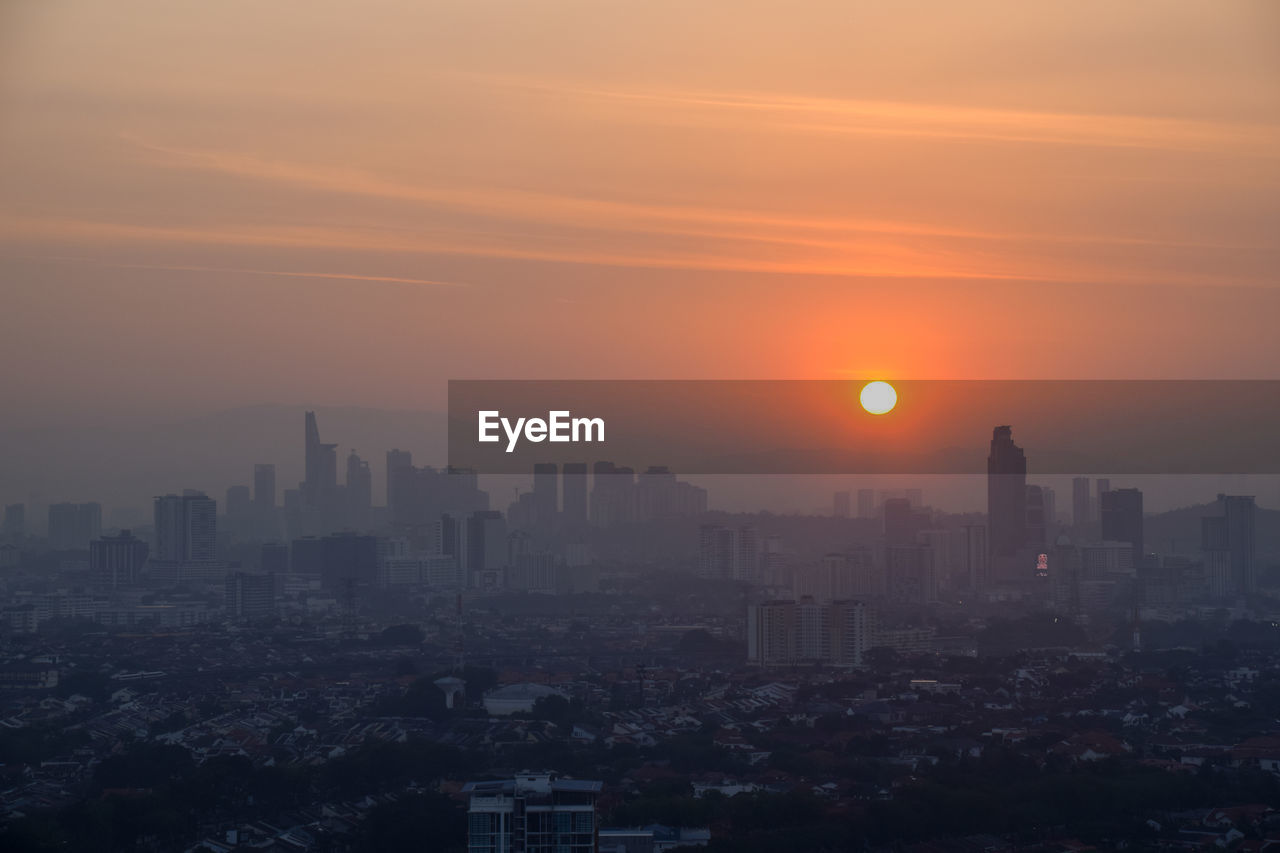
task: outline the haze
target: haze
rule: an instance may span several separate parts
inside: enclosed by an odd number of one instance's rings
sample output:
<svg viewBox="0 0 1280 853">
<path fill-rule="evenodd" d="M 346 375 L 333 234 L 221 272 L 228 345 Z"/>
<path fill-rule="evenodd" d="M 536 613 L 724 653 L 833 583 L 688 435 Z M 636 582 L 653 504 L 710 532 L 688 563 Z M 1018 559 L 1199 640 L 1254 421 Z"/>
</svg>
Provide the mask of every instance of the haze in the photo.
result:
<svg viewBox="0 0 1280 853">
<path fill-rule="evenodd" d="M 448 377 L 969 378 L 1271 378 L 1280 376 L 1274 332 L 1280 203 L 1280 10 L 1273 3 L 979 4 L 460 2 L 288 3 L 120 2 L 8 3 L 0 13 L 0 253 L 3 426 L 39 426 L 101 418 L 158 420 L 264 403 L 441 409 Z"/>
</svg>

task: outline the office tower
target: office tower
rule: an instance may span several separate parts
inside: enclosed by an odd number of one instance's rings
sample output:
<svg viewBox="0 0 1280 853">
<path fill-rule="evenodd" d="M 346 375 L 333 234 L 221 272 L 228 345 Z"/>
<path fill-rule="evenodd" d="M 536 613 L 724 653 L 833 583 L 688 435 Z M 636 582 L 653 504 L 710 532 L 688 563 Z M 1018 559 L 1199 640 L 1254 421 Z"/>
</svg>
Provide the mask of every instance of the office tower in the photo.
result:
<svg viewBox="0 0 1280 853">
<path fill-rule="evenodd" d="M 961 541 L 959 574 L 967 579 L 967 588 L 977 590 L 986 587 L 989 581 L 989 549 L 987 539 L 987 528 L 983 525 L 965 525 L 961 530 Z"/>
<path fill-rule="evenodd" d="M 262 621 L 272 618 L 275 612 L 274 599 L 274 579 L 270 574 L 237 571 L 226 574 L 224 606 L 228 621 L 245 623 Z"/>
<path fill-rule="evenodd" d="M 1052 606 L 1056 611 L 1072 616 L 1077 616 L 1082 612 L 1081 583 L 1085 578 L 1080 552 L 1065 535 L 1059 537 L 1048 553 L 1048 567 Z"/>
<path fill-rule="evenodd" d="M 136 584 L 148 555 L 147 543 L 133 536 L 130 530 L 121 530 L 118 536 L 99 538 L 90 543 L 90 575 L 93 586 L 99 590 L 111 591 Z"/>
<path fill-rule="evenodd" d="M 1091 500 L 1090 481 L 1088 477 L 1075 477 L 1072 482 L 1073 486 L 1072 496 L 1073 526 L 1080 527 L 1090 522 L 1091 518 L 1090 513 Z"/>
<path fill-rule="evenodd" d="M 857 490 L 857 510 L 858 518 L 867 519 L 876 517 L 876 504 L 875 491 L 872 489 L 863 488 Z"/>
<path fill-rule="evenodd" d="M 465 568 L 471 585 L 485 587 L 502 585 L 502 572 L 506 567 L 508 555 L 507 526 L 501 513 L 496 511 L 475 511 L 466 519 L 465 540 Z"/>
<path fill-rule="evenodd" d="M 1099 500 L 1099 510 L 1102 540 L 1128 543 L 1132 546 L 1134 566 L 1142 563 L 1144 552 L 1143 493 L 1134 487 L 1103 492 Z"/>
<path fill-rule="evenodd" d="M 276 509 L 276 473 L 274 464 L 259 463 L 254 465 L 253 503 L 261 514 Z"/>
<path fill-rule="evenodd" d="M 155 549 L 154 560 L 170 562 L 213 562 L 216 558 L 216 502 L 201 492 L 187 489 L 182 496 L 170 495 L 156 497 L 154 503 Z"/>
<path fill-rule="evenodd" d="M 760 545 L 757 529 L 751 525 L 742 525 L 736 532 L 735 550 L 732 571 L 733 580 L 751 583 L 755 582 L 759 579 Z"/>
<path fill-rule="evenodd" d="M 101 535 L 102 507 L 98 502 L 80 503 L 70 503 L 52 504 L 48 511 L 48 536 L 52 550 L 86 550 L 90 542 Z"/>
<path fill-rule="evenodd" d="M 355 529 L 364 530 L 370 526 L 370 517 L 372 506 L 372 476 L 369 463 L 361 459 L 353 448 L 347 459 L 345 488 L 344 492 L 346 500 L 346 524 Z"/>
<path fill-rule="evenodd" d="M 1046 486 L 1041 486 L 1044 522 L 1046 527 L 1046 532 L 1051 531 L 1056 527 L 1058 520 L 1056 501 L 1056 492 L 1053 488 Z"/>
<path fill-rule="evenodd" d="M 1024 543 L 1038 552 L 1042 550 L 1046 541 L 1047 523 L 1043 491 L 1042 487 L 1030 484 L 1025 486 L 1025 528 Z"/>
<path fill-rule="evenodd" d="M 411 511 L 414 500 L 415 470 L 412 463 L 412 453 L 394 449 L 386 452 L 386 504 L 391 522 L 400 525 L 412 523 Z"/>
<path fill-rule="evenodd" d="M 664 466 L 651 466 L 643 473 L 637 476 L 632 492 L 632 520 L 643 521 L 666 518 L 695 516 L 706 511 L 706 490 L 677 479 L 676 474 Z"/>
<path fill-rule="evenodd" d="M 21 503 L 5 505 L 3 527 L 3 538 L 9 542 L 15 544 L 21 541 L 25 536 L 25 506 Z"/>
<path fill-rule="evenodd" d="M 588 516 L 587 466 L 585 463 L 565 463 L 562 467 L 563 474 L 562 481 L 562 516 L 565 526 L 571 529 L 579 528 L 586 524 Z"/>
<path fill-rule="evenodd" d="M 1101 495 L 1106 492 L 1111 490 L 1110 486 L 1110 482 L 1108 478 L 1098 478 L 1096 481 L 1096 495 L 1094 499 L 1094 508 L 1100 508 L 1101 502 Z"/>
<path fill-rule="evenodd" d="M 918 544 L 930 550 L 935 590 L 935 596 L 944 588 L 949 590 L 966 588 L 966 583 L 959 582 L 959 553 L 961 532 L 947 529 L 931 529 L 921 531 L 918 536 Z"/>
<path fill-rule="evenodd" d="M 225 497 L 224 509 L 227 528 L 233 538 L 240 539 L 250 538 L 253 533 L 254 505 L 252 500 L 250 487 L 243 485 L 236 485 L 228 488 Z"/>
<path fill-rule="evenodd" d="M 593 481 L 590 499 L 590 520 L 593 525 L 600 527 L 607 527 L 634 520 L 634 470 L 628 467 L 619 467 L 610 462 L 602 461 L 593 464 Z"/>
<path fill-rule="evenodd" d="M 1215 584 L 1224 591 L 1218 595 L 1253 593 L 1257 587 L 1255 559 L 1255 498 L 1251 496 L 1230 496 L 1221 493 L 1217 498 L 1225 510 L 1222 516 L 1202 518 L 1202 548 L 1206 553 L 1206 571 L 1209 575 L 1211 589 Z"/>
<path fill-rule="evenodd" d="M 736 536 L 734 530 L 722 525 L 706 524 L 699 527 L 699 554 L 697 572 L 700 577 L 714 579 L 727 579 L 733 576 L 736 553 Z"/>
<path fill-rule="evenodd" d="M 913 509 L 919 509 L 923 507 L 923 491 L 919 488 L 909 488 L 905 490 L 905 496 Z"/>
<path fill-rule="evenodd" d="M 994 556 L 1012 556 L 1026 544 L 1026 459 L 1023 450 L 1014 443 L 1010 425 L 994 427 L 988 460 L 988 508 L 990 553 Z"/>
<path fill-rule="evenodd" d="M 307 411 L 305 415 L 304 428 L 304 452 L 305 478 L 301 486 L 303 510 L 322 526 L 331 526 L 336 522 L 338 498 L 336 444 L 321 443 L 315 412 Z"/>
<path fill-rule="evenodd" d="M 850 517 L 851 509 L 851 493 L 846 490 L 844 491 L 835 491 L 833 498 L 833 517 L 838 518 L 846 518 Z"/>
<path fill-rule="evenodd" d="M 598 781 L 563 779 L 547 773 L 524 773 L 510 780 L 470 782 L 463 786 L 462 792 L 469 795 L 467 851 L 473 853 L 595 853 L 597 845 L 595 803 L 603 785 Z"/>
<path fill-rule="evenodd" d="M 533 495 L 534 523 L 539 532 L 545 534 L 553 532 L 558 526 L 559 510 L 558 479 L 558 466 L 553 463 L 538 463 L 533 466 Z"/>
</svg>

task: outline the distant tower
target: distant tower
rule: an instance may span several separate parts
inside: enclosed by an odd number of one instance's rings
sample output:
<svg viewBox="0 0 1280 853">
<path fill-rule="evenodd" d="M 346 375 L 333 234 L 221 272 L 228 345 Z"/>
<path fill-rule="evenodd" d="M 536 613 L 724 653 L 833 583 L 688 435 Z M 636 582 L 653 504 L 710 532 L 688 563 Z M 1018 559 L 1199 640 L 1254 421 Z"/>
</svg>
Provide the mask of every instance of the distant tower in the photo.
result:
<svg viewBox="0 0 1280 853">
<path fill-rule="evenodd" d="M 562 482 L 563 520 L 569 528 L 580 528 L 586 524 L 588 516 L 587 463 L 565 463 L 562 469 L 563 473 Z"/>
<path fill-rule="evenodd" d="M 534 523 L 537 530 L 544 534 L 553 532 L 557 526 L 559 511 L 558 478 L 558 466 L 553 463 L 538 463 L 533 466 Z"/>
<path fill-rule="evenodd" d="M 1091 504 L 1091 485 L 1088 477 L 1075 477 L 1072 482 L 1073 488 L 1072 492 L 1073 526 L 1080 527 L 1090 522 L 1091 518 L 1090 508 Z"/>
<path fill-rule="evenodd" d="M 994 556 L 1012 555 L 1026 544 L 1027 497 L 1026 490 L 1026 477 L 1027 465 L 1024 451 L 1012 440 L 1012 427 L 1006 425 L 994 427 L 988 460 L 988 504 L 990 553 Z"/>
<path fill-rule="evenodd" d="M 1133 558 L 1135 567 L 1140 565 L 1144 554 L 1143 494 L 1140 490 L 1132 488 L 1102 492 L 1099 499 L 1099 511 L 1102 539 L 1106 541 L 1127 542 L 1133 546 Z"/>
</svg>

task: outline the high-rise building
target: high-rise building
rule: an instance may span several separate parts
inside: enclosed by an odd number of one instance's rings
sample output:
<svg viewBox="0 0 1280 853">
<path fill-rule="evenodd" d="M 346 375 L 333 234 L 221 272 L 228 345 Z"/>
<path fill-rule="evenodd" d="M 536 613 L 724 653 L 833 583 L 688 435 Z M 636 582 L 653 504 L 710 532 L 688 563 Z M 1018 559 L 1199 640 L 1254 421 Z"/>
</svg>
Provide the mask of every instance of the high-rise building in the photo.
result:
<svg viewBox="0 0 1280 853">
<path fill-rule="evenodd" d="M 864 602 L 849 600 L 822 602 L 806 597 L 795 600 L 771 601 L 749 606 L 747 617 L 748 664 L 767 667 L 822 663 L 840 666 L 860 666 L 865 652 L 873 645 L 875 614 Z"/>
<path fill-rule="evenodd" d="M 1142 564 L 1144 552 L 1143 493 L 1135 487 L 1102 492 L 1099 501 L 1099 511 L 1102 540 L 1131 543 L 1134 565 Z"/>
<path fill-rule="evenodd" d="M 469 797 L 467 853 L 595 853 L 597 846 L 596 800 L 602 788 L 602 782 L 562 778 L 546 773 L 522 774 L 511 780 L 468 782 L 461 791 Z"/>
<path fill-rule="evenodd" d="M 3 538 L 13 544 L 20 542 L 25 536 L 25 506 L 21 503 L 5 505 L 3 527 Z"/>
<path fill-rule="evenodd" d="M 1047 517 L 1043 488 L 1037 485 L 1029 484 L 1025 488 L 1025 527 L 1024 544 L 1034 549 L 1038 552 L 1042 550 L 1046 542 L 1047 528 Z"/>
<path fill-rule="evenodd" d="M 634 520 L 634 469 L 627 467 L 619 467 L 610 462 L 600 461 L 593 464 L 593 481 L 590 499 L 590 520 L 593 525 L 600 527 L 607 527 Z"/>
<path fill-rule="evenodd" d="M 833 517 L 838 518 L 846 518 L 850 517 L 851 511 L 851 493 L 847 490 L 835 492 L 833 498 Z"/>
<path fill-rule="evenodd" d="M 1053 488 L 1046 486 L 1041 486 L 1043 513 L 1047 533 L 1054 530 L 1058 523 L 1058 516 L 1056 500 L 1056 492 Z"/>
<path fill-rule="evenodd" d="M 235 571 L 228 573 L 226 579 L 224 604 L 227 620 L 234 622 L 258 622 L 272 618 L 275 612 L 274 597 L 274 578 L 271 574 Z"/>
<path fill-rule="evenodd" d="M 276 508 L 276 473 L 275 464 L 259 463 L 254 465 L 253 501 L 260 513 L 272 511 Z"/>
<path fill-rule="evenodd" d="M 156 496 L 154 503 L 154 546 L 149 564 L 149 574 L 154 583 L 179 583 L 189 581 L 215 583 L 224 580 L 225 567 L 217 562 L 217 502 L 199 491 L 187 490 L 181 495 Z"/>
<path fill-rule="evenodd" d="M 337 471 L 336 444 L 321 443 L 315 412 L 309 411 L 305 413 L 304 430 L 304 454 L 305 478 L 301 486 L 302 508 L 310 524 L 326 528 L 336 526 L 339 509 Z"/>
<path fill-rule="evenodd" d="M 415 473 L 410 452 L 394 449 L 386 452 L 386 504 L 389 516 L 393 524 L 409 524 L 413 522 L 410 516 L 414 500 L 414 487 Z"/>
<path fill-rule="evenodd" d="M 934 552 L 928 545 L 916 544 L 902 544 L 887 546 L 885 567 L 886 593 L 890 600 L 901 603 L 926 604 L 938 601 L 938 581 L 934 565 Z"/>
<path fill-rule="evenodd" d="M 1080 527 L 1091 521 L 1090 509 L 1091 505 L 1091 485 L 1088 477 L 1074 477 L 1072 483 L 1072 494 L 1073 526 Z"/>
<path fill-rule="evenodd" d="M 992 556 L 1012 556 L 1026 545 L 1026 477 L 1027 465 L 1024 451 L 1014 443 L 1010 425 L 994 427 L 988 460 L 988 495 L 989 545 Z"/>
<path fill-rule="evenodd" d="M 83 550 L 88 548 L 90 542 L 101 535 L 102 519 L 102 506 L 96 502 L 87 503 L 63 503 L 50 505 L 48 511 L 48 536 L 52 550 Z"/>
<path fill-rule="evenodd" d="M 111 591 L 135 585 L 138 581 L 149 550 L 146 542 L 133 536 L 130 530 L 122 530 L 118 535 L 99 538 L 90 543 L 90 575 L 93 586 L 99 590 Z"/>
<path fill-rule="evenodd" d="M 929 526 L 930 520 L 928 512 L 912 506 L 909 499 L 904 497 L 887 498 L 883 506 L 885 540 L 887 545 L 904 545 L 916 543 L 919 532 Z"/>
<path fill-rule="evenodd" d="M 1255 497 L 1251 496 L 1232 496 L 1221 494 L 1217 498 L 1225 510 L 1222 516 L 1202 518 L 1202 548 L 1206 553 L 1206 568 L 1211 588 L 1221 589 L 1218 595 L 1253 593 L 1256 589 Z"/>
<path fill-rule="evenodd" d="M 558 468 L 555 463 L 538 463 L 533 466 L 533 496 L 534 522 L 536 529 L 545 534 L 553 532 L 558 527 L 559 515 Z"/>
<path fill-rule="evenodd" d="M 750 525 L 744 525 L 736 529 L 722 525 L 709 524 L 700 526 L 697 572 L 700 577 L 718 579 L 729 579 L 750 582 L 758 581 L 760 574 L 761 546 L 756 529 Z"/>
<path fill-rule="evenodd" d="M 346 464 L 346 477 L 344 494 L 346 501 L 346 524 L 357 530 L 365 530 L 369 528 L 372 505 L 372 476 L 369 463 L 361 458 L 353 448 L 348 457 Z"/>
<path fill-rule="evenodd" d="M 858 518 L 865 519 L 876 518 L 876 498 L 874 489 L 863 488 L 857 490 L 857 512 Z"/>
<path fill-rule="evenodd" d="M 586 463 L 565 463 L 562 467 L 563 474 L 562 481 L 562 517 L 567 528 L 574 529 L 584 526 L 588 519 L 587 467 Z"/>
<path fill-rule="evenodd" d="M 507 526 L 504 518 L 498 510 L 475 511 L 466 519 L 465 542 L 465 566 L 469 585 L 484 588 L 503 585 L 502 574 L 507 565 L 509 555 Z"/>
<path fill-rule="evenodd" d="M 967 579 L 967 588 L 977 590 L 986 587 L 989 581 L 989 548 L 987 540 L 987 528 L 983 525 L 966 525 L 961 530 L 961 542 L 959 562 L 956 573 Z"/>
<path fill-rule="evenodd" d="M 154 498 L 155 547 L 152 559 L 164 562 L 177 562 L 210 563 L 216 560 L 217 507 L 215 502 L 200 491 L 186 490 L 183 495 L 167 495 Z"/>
</svg>

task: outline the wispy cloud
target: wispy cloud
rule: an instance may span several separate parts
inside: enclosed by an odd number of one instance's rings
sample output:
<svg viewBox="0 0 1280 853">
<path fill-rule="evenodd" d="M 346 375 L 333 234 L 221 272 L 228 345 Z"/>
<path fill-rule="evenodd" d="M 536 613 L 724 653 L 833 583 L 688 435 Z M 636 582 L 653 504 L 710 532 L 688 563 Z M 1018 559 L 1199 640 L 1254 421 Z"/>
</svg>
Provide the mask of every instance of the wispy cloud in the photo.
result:
<svg viewBox="0 0 1280 853">
<path fill-rule="evenodd" d="M 1006 109 L 896 101 L 805 96 L 782 93 L 588 87 L 566 82 L 542 81 L 496 75 L 472 75 L 478 80 L 517 90 L 621 105 L 637 121 L 657 113 L 664 122 L 704 123 L 727 122 L 754 130 L 834 133 L 858 135 L 942 138 L 997 142 L 1228 153 L 1280 160 L 1280 127 L 1155 116 Z"/>
<path fill-rule="evenodd" d="M 388 276 L 369 274 L 283 270 L 197 265 L 131 263 L 110 261 L 101 259 L 67 256 L 43 256 L 42 259 L 82 263 L 111 268 L 208 273 L 221 273 L 243 275 L 313 279 L 328 279 L 436 286 L 454 288 L 470 287 L 470 283 L 409 277 Z"/>
</svg>

